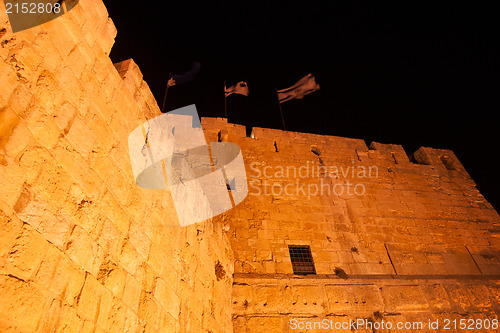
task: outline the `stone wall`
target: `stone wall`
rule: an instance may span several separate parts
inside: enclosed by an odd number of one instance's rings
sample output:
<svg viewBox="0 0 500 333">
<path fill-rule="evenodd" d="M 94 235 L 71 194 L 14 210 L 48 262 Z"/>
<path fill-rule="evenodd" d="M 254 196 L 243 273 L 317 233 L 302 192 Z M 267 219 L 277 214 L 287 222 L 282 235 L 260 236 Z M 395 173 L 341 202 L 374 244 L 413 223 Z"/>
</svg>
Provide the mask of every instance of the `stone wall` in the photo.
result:
<svg viewBox="0 0 500 333">
<path fill-rule="evenodd" d="M 100 0 L 81 0 L 76 7 L 58 19 L 13 35 L 2 2 L 0 11 L 0 332 L 231 332 L 232 328 L 230 300 L 233 270 L 233 259 L 223 222 L 208 221 L 184 228 L 175 227 L 176 215 L 168 191 L 144 190 L 135 185 L 128 157 L 127 138 L 132 130 L 160 111 L 136 64 L 130 60 L 114 65 L 108 56 L 117 30 Z"/>
<path fill-rule="evenodd" d="M 226 123 L 225 119 L 204 119 L 205 133 L 212 142 L 218 138 L 239 144 L 243 151 L 250 188 L 248 198 L 235 209 L 229 212 L 231 241 L 235 257 L 235 270 L 233 294 L 235 332 L 292 332 L 289 321 L 294 318 L 314 320 L 368 318 L 372 320 L 427 321 L 434 318 L 496 318 L 500 310 L 498 283 L 500 275 L 500 219 L 497 213 L 478 191 L 475 184 L 451 150 L 422 148 L 409 157 L 400 145 L 373 143 L 368 147 L 363 140 L 254 128 L 252 138 L 246 137 L 244 127 Z M 298 276 L 293 274 L 288 245 L 310 245 L 317 275 Z"/>
<path fill-rule="evenodd" d="M 245 128 L 215 117 L 201 120 L 208 141 L 231 141 L 242 147 L 250 185 L 248 198 L 236 208 L 212 220 L 183 228 L 176 227 L 176 214 L 168 191 L 143 190 L 135 185 L 128 158 L 127 137 L 133 129 L 161 112 L 136 64 L 131 59 L 114 65 L 108 57 L 116 31 L 101 0 L 81 0 L 75 8 L 56 20 L 13 35 L 2 7 L 0 15 L 0 332 L 233 332 L 260 332 L 290 332 L 290 320 L 341 320 L 363 318 L 372 322 L 472 318 L 496 318 L 500 310 L 498 291 L 500 217 L 479 192 L 454 153 L 448 150 L 421 148 L 409 158 L 401 146 L 376 143 L 367 146 L 363 140 L 254 128 L 252 137 L 246 137 Z M 294 276 L 287 245 L 310 245 L 317 275 Z"/>
</svg>

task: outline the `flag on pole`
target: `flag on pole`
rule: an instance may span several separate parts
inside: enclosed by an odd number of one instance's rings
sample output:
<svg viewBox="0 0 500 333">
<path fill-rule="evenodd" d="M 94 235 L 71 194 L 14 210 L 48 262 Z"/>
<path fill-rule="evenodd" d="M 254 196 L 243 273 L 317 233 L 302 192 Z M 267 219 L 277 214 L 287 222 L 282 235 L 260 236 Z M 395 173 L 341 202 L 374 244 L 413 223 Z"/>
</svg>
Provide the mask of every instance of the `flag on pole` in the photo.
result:
<svg viewBox="0 0 500 333">
<path fill-rule="evenodd" d="M 246 96 L 250 95 L 249 94 L 249 89 L 247 83 L 243 81 L 241 81 L 236 84 L 228 88 L 224 87 L 225 95 L 226 97 L 234 93 L 239 94 Z"/>
<path fill-rule="evenodd" d="M 201 66 L 199 62 L 194 62 L 190 69 L 186 72 L 184 74 L 178 75 L 170 75 L 169 79 L 167 83 L 168 86 L 172 86 L 186 83 L 191 81 L 195 79 L 196 74 L 200 71 Z"/>
<path fill-rule="evenodd" d="M 297 82 L 292 86 L 288 88 L 277 91 L 278 95 L 279 103 L 283 103 L 292 99 L 302 99 L 306 95 L 320 89 L 320 85 L 315 82 L 315 78 L 312 74 L 308 74 Z"/>
</svg>

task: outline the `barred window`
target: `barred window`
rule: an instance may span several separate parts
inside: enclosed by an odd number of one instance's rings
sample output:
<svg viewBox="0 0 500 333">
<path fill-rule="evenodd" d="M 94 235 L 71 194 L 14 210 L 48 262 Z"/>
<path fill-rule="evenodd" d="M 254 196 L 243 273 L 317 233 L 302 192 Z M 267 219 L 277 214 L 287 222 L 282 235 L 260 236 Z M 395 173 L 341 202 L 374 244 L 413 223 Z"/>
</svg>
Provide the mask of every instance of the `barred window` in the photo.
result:
<svg viewBox="0 0 500 333">
<path fill-rule="evenodd" d="M 306 245 L 289 245 L 289 251 L 293 270 L 294 274 L 299 275 L 316 274 L 313 260 L 310 248 L 310 246 Z"/>
</svg>

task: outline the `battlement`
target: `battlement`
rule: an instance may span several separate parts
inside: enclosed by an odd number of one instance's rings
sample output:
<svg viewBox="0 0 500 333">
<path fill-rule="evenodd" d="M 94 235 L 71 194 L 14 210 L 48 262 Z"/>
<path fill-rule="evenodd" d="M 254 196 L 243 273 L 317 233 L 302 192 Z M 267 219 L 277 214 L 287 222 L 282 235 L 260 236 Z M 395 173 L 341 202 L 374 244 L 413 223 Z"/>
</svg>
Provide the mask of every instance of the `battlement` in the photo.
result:
<svg viewBox="0 0 500 333">
<path fill-rule="evenodd" d="M 243 141 L 249 145 L 253 144 L 266 150 L 272 150 L 287 154 L 310 154 L 311 147 L 315 146 L 321 151 L 323 160 L 331 158 L 337 159 L 342 156 L 343 162 L 350 159 L 357 163 L 374 164 L 392 169 L 396 171 L 410 171 L 428 175 L 432 173 L 453 178 L 459 178 L 474 184 L 470 176 L 452 150 L 421 147 L 409 156 L 401 145 L 372 142 L 368 147 L 364 140 L 328 135 L 323 135 L 286 131 L 276 129 L 253 127 L 250 139 L 246 135 L 246 126 L 228 123 L 226 118 L 210 118 L 202 117 L 202 124 L 208 140 L 217 140 L 237 142 Z"/>
</svg>

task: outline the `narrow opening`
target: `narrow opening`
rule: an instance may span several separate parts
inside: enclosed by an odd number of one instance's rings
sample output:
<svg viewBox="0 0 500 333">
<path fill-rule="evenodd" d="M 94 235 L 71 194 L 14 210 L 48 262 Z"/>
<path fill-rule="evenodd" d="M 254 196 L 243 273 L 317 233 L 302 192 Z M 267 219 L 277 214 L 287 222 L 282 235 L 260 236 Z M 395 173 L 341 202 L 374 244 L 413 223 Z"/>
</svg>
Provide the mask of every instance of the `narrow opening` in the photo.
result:
<svg viewBox="0 0 500 333">
<path fill-rule="evenodd" d="M 289 245 L 289 251 L 292 264 L 293 272 L 297 275 L 301 275 L 316 274 L 314 263 L 309 245 Z"/>
<path fill-rule="evenodd" d="M 149 140 L 149 130 L 150 130 L 149 128 L 146 134 L 145 141 L 145 142 L 144 146 L 149 147 L 150 147 Z"/>
<path fill-rule="evenodd" d="M 318 156 L 322 155 L 321 154 L 321 153 L 318 147 L 313 145 L 313 146 L 310 147 L 311 152 Z"/>
<path fill-rule="evenodd" d="M 275 152 L 279 152 L 277 145 L 277 143 L 275 140 L 274 143 Z"/>
<path fill-rule="evenodd" d="M 359 154 L 357 149 L 355 149 L 355 151 L 358 161 L 361 161 L 361 158 Z"/>
<path fill-rule="evenodd" d="M 398 164 L 397 160 L 394 154 L 394 153 L 391 152 L 391 155 L 393 160 L 395 164 Z"/>
<path fill-rule="evenodd" d="M 218 142 L 222 142 L 222 135 L 220 130 L 218 133 Z"/>
<path fill-rule="evenodd" d="M 236 190 L 235 181 L 235 177 L 230 178 L 232 179 L 228 179 L 226 180 L 226 184 L 227 190 Z"/>
<path fill-rule="evenodd" d="M 455 166 L 454 165 L 453 161 L 450 157 L 446 156 L 442 156 L 440 157 L 441 161 L 448 171 L 449 170 L 456 170 Z"/>
</svg>

